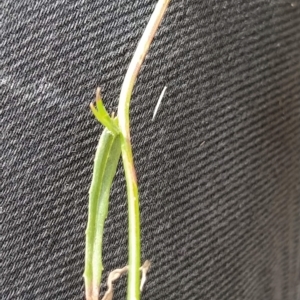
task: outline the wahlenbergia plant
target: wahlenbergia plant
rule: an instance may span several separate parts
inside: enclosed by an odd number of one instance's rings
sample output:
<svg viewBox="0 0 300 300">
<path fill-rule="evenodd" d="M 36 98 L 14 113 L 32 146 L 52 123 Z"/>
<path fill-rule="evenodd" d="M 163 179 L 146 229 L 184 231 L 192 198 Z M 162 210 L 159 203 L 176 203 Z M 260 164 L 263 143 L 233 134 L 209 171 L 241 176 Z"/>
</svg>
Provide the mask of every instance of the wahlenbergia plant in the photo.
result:
<svg viewBox="0 0 300 300">
<path fill-rule="evenodd" d="M 159 0 L 142 36 L 137 47 L 124 79 L 120 94 L 117 118 L 109 115 L 104 106 L 101 97 L 99 88 L 97 89 L 96 98 L 96 107 L 91 103 L 91 110 L 98 121 L 105 127 L 100 137 L 95 156 L 92 182 L 89 193 L 89 205 L 88 220 L 86 232 L 86 242 L 85 269 L 84 273 L 86 297 L 87 300 L 98 300 L 103 268 L 102 259 L 102 245 L 104 225 L 108 210 L 109 198 L 110 190 L 120 156 L 122 157 L 125 173 L 128 204 L 129 250 L 129 263 L 126 267 L 112 271 L 108 277 L 108 289 L 102 300 L 108 300 L 112 299 L 112 282 L 118 278 L 122 274 L 128 271 L 127 300 L 140 300 L 140 291 L 145 281 L 145 275 L 149 267 L 149 263 L 147 260 L 141 268 L 140 263 L 140 221 L 138 188 L 130 138 L 129 107 L 133 88 L 140 69 L 158 27 L 169 4 L 170 0 Z M 140 269 L 142 272 L 142 280 L 140 283 Z"/>
</svg>

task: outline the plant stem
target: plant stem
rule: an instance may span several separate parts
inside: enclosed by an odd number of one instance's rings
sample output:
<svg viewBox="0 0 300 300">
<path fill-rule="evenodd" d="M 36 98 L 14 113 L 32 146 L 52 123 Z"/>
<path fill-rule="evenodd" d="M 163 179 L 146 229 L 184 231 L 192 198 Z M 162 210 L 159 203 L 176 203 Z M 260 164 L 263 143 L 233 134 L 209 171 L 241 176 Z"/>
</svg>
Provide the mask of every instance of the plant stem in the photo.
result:
<svg viewBox="0 0 300 300">
<path fill-rule="evenodd" d="M 121 136 L 121 150 L 125 173 L 127 190 L 128 204 L 129 241 L 129 268 L 128 279 L 127 300 L 140 300 L 140 292 L 139 288 L 140 284 L 140 224 L 139 201 L 138 188 L 132 152 L 132 148 L 130 138 L 129 113 L 129 106 L 134 85 L 139 71 L 155 34 L 170 1 L 171 0 L 159 0 L 142 36 L 139 42 L 128 69 L 124 79 L 120 95 L 118 110 L 118 117 Z"/>
</svg>

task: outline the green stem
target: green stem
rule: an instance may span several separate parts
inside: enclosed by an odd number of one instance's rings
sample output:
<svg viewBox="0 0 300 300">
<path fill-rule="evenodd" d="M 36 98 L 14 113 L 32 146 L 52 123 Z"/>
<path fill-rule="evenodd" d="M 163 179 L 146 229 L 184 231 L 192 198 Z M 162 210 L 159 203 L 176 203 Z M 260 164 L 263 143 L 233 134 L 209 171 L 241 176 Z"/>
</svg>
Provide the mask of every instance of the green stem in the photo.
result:
<svg viewBox="0 0 300 300">
<path fill-rule="evenodd" d="M 139 288 L 140 284 L 140 224 L 139 201 L 138 188 L 132 152 L 132 148 L 130 138 L 129 113 L 129 106 L 133 88 L 139 71 L 155 34 L 170 1 L 171 0 L 159 0 L 142 36 L 139 42 L 124 79 L 120 95 L 118 110 L 119 125 L 121 136 L 121 150 L 126 180 L 128 203 L 129 242 L 129 268 L 128 279 L 127 300 L 140 300 L 140 292 Z"/>
</svg>

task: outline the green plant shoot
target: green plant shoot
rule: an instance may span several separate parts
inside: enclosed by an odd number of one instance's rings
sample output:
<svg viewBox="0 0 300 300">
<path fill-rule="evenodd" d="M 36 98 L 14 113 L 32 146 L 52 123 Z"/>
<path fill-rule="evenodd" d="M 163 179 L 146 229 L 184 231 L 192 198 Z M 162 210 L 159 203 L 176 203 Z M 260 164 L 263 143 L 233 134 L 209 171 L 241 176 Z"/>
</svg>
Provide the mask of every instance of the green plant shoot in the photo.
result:
<svg viewBox="0 0 300 300">
<path fill-rule="evenodd" d="M 86 233 L 86 243 L 85 266 L 84 274 L 86 290 L 86 299 L 98 299 L 101 277 L 103 268 L 102 259 L 102 245 L 104 226 L 108 211 L 109 198 L 110 190 L 120 156 L 120 138 L 119 134 L 112 133 L 107 127 L 103 131 L 98 144 L 94 161 L 93 177 L 89 193 L 89 204 L 88 221 Z M 110 118 L 102 103 L 98 102 L 99 94 L 97 93 L 97 111 L 91 103 L 92 110 L 96 118 L 102 123 L 106 123 L 111 128 L 118 128 L 117 122 L 117 118 Z"/>
<path fill-rule="evenodd" d="M 104 298 L 105 300 L 112 299 L 112 288 L 111 283 L 122 274 L 128 270 L 127 300 L 140 300 L 140 291 L 144 284 L 147 270 L 149 269 L 150 264 L 147 260 L 142 268 L 140 264 L 140 224 L 139 201 L 138 187 L 135 170 L 130 137 L 129 108 L 133 87 L 142 64 L 159 25 L 168 6 L 170 0 L 159 0 L 143 34 L 139 42 L 125 77 L 121 90 L 118 109 L 118 117 L 116 118 L 109 116 L 102 102 L 99 89 L 97 89 L 96 98 L 96 107 L 91 103 L 91 110 L 98 121 L 105 127 L 100 138 L 97 148 L 94 163 L 93 176 L 89 194 L 89 204 L 88 221 L 86 235 L 85 272 L 84 270 L 86 300 L 98 300 L 103 268 L 102 259 L 102 245 L 104 226 L 108 211 L 110 189 L 117 167 L 121 153 L 125 172 L 128 203 L 129 253 L 128 258 L 130 264 L 122 269 L 118 269 L 110 273 L 109 289 Z M 143 272 L 142 280 L 140 283 L 140 270 Z"/>
</svg>

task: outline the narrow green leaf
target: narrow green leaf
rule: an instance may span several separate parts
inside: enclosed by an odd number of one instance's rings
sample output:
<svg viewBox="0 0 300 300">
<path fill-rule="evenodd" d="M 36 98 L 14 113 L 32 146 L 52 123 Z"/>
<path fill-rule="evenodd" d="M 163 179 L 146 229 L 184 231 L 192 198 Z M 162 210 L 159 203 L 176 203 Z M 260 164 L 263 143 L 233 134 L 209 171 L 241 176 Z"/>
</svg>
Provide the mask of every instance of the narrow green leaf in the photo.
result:
<svg viewBox="0 0 300 300">
<path fill-rule="evenodd" d="M 84 273 L 86 289 L 86 295 L 87 299 L 94 299 L 91 297 L 96 297 L 96 293 L 98 295 L 103 267 L 102 262 L 102 246 L 104 226 L 105 221 L 108 212 L 109 196 L 112 183 L 117 167 L 121 152 L 120 145 L 120 136 L 112 134 L 106 127 L 101 136 L 98 144 L 94 162 L 93 176 L 89 194 L 89 206 L 88 221 L 86 233 L 86 246 L 85 269 Z M 112 121 L 116 124 L 116 119 L 112 119 Z"/>
<path fill-rule="evenodd" d="M 117 134 L 119 133 L 119 129 L 115 121 L 115 119 L 111 118 L 104 106 L 101 97 L 100 92 L 100 88 L 97 88 L 96 95 L 96 109 L 92 102 L 90 105 L 92 112 L 96 118 L 103 126 L 108 128 L 113 134 Z"/>
</svg>

